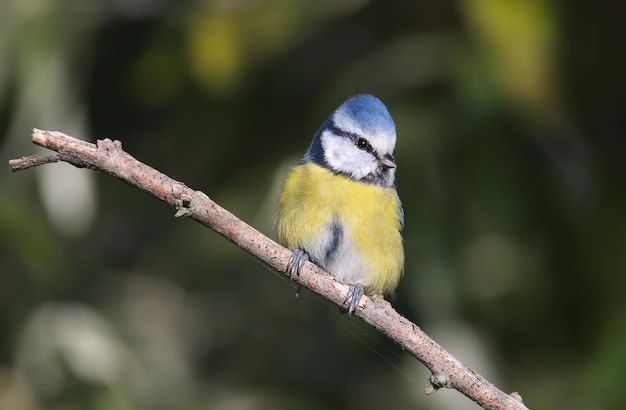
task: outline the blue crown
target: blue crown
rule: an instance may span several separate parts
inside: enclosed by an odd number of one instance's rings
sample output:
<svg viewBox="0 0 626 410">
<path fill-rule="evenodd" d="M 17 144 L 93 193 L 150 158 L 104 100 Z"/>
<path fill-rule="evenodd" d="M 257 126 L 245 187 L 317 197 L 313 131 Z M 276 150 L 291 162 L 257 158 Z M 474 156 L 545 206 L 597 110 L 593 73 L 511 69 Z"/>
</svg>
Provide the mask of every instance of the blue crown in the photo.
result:
<svg viewBox="0 0 626 410">
<path fill-rule="evenodd" d="M 336 110 L 335 115 L 352 117 L 364 131 L 373 134 L 383 131 L 391 131 L 395 135 L 395 124 L 386 106 L 377 97 L 367 94 L 353 96 L 347 100 Z"/>
</svg>

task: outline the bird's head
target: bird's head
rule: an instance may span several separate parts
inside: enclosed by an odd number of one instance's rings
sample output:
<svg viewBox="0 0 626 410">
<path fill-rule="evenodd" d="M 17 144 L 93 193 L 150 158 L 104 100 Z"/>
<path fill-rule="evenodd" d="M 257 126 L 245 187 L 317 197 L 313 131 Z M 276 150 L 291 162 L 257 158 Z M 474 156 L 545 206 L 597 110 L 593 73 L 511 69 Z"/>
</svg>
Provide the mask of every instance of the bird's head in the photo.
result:
<svg viewBox="0 0 626 410">
<path fill-rule="evenodd" d="M 345 175 L 355 180 L 390 187 L 394 185 L 396 164 L 393 156 L 396 140 L 395 124 L 384 104 L 377 98 L 371 95 L 358 95 L 348 99 L 328 118 L 317 133 L 304 158 L 304 162 L 313 162 L 325 167 L 336 173 Z"/>
</svg>

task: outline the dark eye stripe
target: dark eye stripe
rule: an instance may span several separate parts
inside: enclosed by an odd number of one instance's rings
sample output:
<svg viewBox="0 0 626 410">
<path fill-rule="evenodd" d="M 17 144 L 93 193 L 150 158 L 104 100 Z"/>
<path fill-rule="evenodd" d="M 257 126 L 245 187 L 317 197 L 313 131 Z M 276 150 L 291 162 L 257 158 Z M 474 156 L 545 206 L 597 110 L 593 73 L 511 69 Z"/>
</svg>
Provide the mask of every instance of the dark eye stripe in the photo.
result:
<svg viewBox="0 0 626 410">
<path fill-rule="evenodd" d="M 350 139 L 354 143 L 356 147 L 369 153 L 375 154 L 373 148 L 367 139 L 360 136 L 356 134 L 347 132 L 339 128 L 334 122 L 329 122 L 328 129 L 338 136 L 342 136 Z"/>
</svg>

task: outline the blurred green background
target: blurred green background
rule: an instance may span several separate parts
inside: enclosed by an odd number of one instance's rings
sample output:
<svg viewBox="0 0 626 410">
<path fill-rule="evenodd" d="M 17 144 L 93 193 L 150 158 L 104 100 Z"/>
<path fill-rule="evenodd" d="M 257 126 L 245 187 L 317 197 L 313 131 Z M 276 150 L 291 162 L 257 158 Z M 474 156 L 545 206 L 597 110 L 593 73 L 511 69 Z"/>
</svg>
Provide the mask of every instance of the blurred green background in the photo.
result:
<svg viewBox="0 0 626 410">
<path fill-rule="evenodd" d="M 270 0 L 205 1 L 145 0 L 3 0 L 0 18 L 0 217 L 0 409 L 409 409 L 477 409 L 476 405 L 453 390 L 424 396 L 428 373 L 421 364 L 357 320 L 350 320 L 320 298 L 305 291 L 296 300 L 294 288 L 228 242 L 191 221 L 174 219 L 174 210 L 111 177 L 59 163 L 12 174 L 6 161 L 42 151 L 29 142 L 32 127 L 57 130 L 88 140 L 109 137 L 121 140 L 125 149 L 140 160 L 197 189 L 272 237 L 276 196 L 286 171 L 298 162 L 320 124 L 347 96 L 372 92 L 386 103 L 397 124 L 397 185 L 406 213 L 406 270 L 393 305 L 456 356 L 506 391 L 517 390 L 531 409 L 622 409 L 626 407 L 626 112 L 626 2 L 554 2 L 543 0 L 464 1 Z"/>
</svg>

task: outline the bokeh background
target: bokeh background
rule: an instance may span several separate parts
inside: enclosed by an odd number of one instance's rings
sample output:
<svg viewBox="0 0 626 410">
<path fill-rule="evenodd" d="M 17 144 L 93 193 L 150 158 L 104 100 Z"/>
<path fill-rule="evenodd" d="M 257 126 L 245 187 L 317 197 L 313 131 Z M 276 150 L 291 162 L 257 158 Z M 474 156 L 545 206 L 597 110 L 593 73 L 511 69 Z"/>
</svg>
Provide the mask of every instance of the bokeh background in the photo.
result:
<svg viewBox="0 0 626 410">
<path fill-rule="evenodd" d="M 57 164 L 12 174 L 6 161 L 41 151 L 29 142 L 32 127 L 59 130 L 83 139 L 116 138 L 132 155 L 207 195 L 272 237 L 275 202 L 284 174 L 298 162 L 320 124 L 350 94 L 372 92 L 385 102 L 397 123 L 398 188 L 406 211 L 406 270 L 393 304 L 452 353 L 506 391 L 519 391 L 531 409 L 622 409 L 626 407 L 626 23 L 626 3 L 618 1 L 562 2 L 543 0 L 464 1 L 270 0 L 177 1 L 173 0 L 2 0 L 0 19 L 0 197 L 0 408 L 4 410 L 143 409 L 477 409 L 476 405 L 453 390 L 424 396 L 428 374 L 422 365 L 369 328 L 306 291 L 297 299 L 293 287 L 225 240 L 189 220 L 174 219 L 174 210 L 109 176 Z"/>
</svg>

